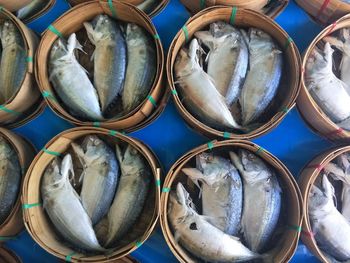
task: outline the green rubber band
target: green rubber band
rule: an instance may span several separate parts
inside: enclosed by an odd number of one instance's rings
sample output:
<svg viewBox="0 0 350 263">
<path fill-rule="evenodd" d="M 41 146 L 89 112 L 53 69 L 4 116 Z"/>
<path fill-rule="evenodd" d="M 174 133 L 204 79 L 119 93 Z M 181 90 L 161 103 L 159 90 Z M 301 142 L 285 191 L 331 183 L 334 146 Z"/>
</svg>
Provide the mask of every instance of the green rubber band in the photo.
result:
<svg viewBox="0 0 350 263">
<path fill-rule="evenodd" d="M 301 226 L 289 225 L 288 224 L 288 228 L 294 230 L 298 232 L 302 232 L 302 227 Z"/>
<path fill-rule="evenodd" d="M 227 132 L 224 132 L 223 135 L 224 138 L 227 139 L 231 138 L 231 134 Z"/>
<path fill-rule="evenodd" d="M 21 113 L 7 108 L 3 105 L 0 105 L 0 110 L 1 110 L 8 113 L 15 115 L 21 115 Z"/>
<path fill-rule="evenodd" d="M 257 151 L 256 150 L 256 154 L 259 154 L 265 151 L 266 150 L 262 147 L 259 147 Z"/>
<path fill-rule="evenodd" d="M 161 183 L 162 182 L 158 179 L 157 181 L 156 179 L 156 186 L 159 187 L 160 187 Z"/>
<path fill-rule="evenodd" d="M 72 256 L 76 254 L 77 253 L 73 252 L 72 253 L 66 256 L 65 259 L 66 262 L 71 262 L 72 258 Z"/>
<path fill-rule="evenodd" d="M 112 0 L 108 0 L 108 4 L 111 11 L 113 17 L 116 18 L 117 18 L 117 13 L 115 7 L 114 8 Z"/>
<path fill-rule="evenodd" d="M 159 40 L 160 40 L 160 38 L 159 34 L 154 34 L 154 39 Z"/>
<path fill-rule="evenodd" d="M 13 240 L 19 238 L 16 236 L 0 236 L 0 241 L 4 241 Z"/>
<path fill-rule="evenodd" d="M 230 18 L 230 21 L 229 21 L 231 25 L 234 25 L 237 12 L 238 8 L 237 7 L 233 7 L 232 10 Z"/>
<path fill-rule="evenodd" d="M 289 108 L 285 107 L 283 108 L 282 108 L 281 112 L 286 113 L 286 115 L 289 111 Z"/>
<path fill-rule="evenodd" d="M 209 150 L 212 150 L 214 147 L 214 145 L 212 141 L 210 142 L 208 142 L 207 145 Z"/>
<path fill-rule="evenodd" d="M 150 95 L 147 97 L 150 102 L 151 102 L 154 107 L 157 107 L 157 104 L 153 97 Z"/>
<path fill-rule="evenodd" d="M 165 187 L 163 187 L 162 192 L 167 193 L 169 193 L 171 190 L 171 188 Z"/>
<path fill-rule="evenodd" d="M 35 203 L 31 204 L 23 204 L 22 207 L 24 209 L 29 209 L 35 207 L 41 206 L 41 203 Z"/>
<path fill-rule="evenodd" d="M 33 61 L 33 57 L 28 56 L 26 59 L 27 64 L 28 63 L 32 63 Z"/>
<path fill-rule="evenodd" d="M 43 91 L 42 94 L 43 97 L 47 99 L 51 99 L 56 102 L 57 102 L 56 98 L 48 91 Z"/>
<path fill-rule="evenodd" d="M 200 9 L 204 9 L 206 6 L 206 1 L 204 0 L 200 0 Z"/>
<path fill-rule="evenodd" d="M 45 148 L 43 148 L 42 151 L 48 154 L 59 157 L 60 155 L 61 157 L 61 153 L 57 152 L 51 151 Z"/>
<path fill-rule="evenodd" d="M 177 91 L 174 89 L 171 90 L 171 91 L 173 95 L 178 95 Z"/>
<path fill-rule="evenodd" d="M 285 44 L 284 48 L 287 49 L 293 41 L 291 37 L 289 35 L 288 37 Z"/>
<path fill-rule="evenodd" d="M 189 40 L 189 34 L 188 30 L 186 26 L 184 26 L 183 25 L 182 30 L 184 33 L 185 37 L 185 41 L 188 42 Z"/>
<path fill-rule="evenodd" d="M 100 122 L 93 122 L 93 127 L 101 127 Z"/>
<path fill-rule="evenodd" d="M 55 28 L 51 23 L 48 27 L 49 30 L 59 37 L 63 38 L 63 37 L 62 33 Z"/>
<path fill-rule="evenodd" d="M 0 12 L 4 11 L 3 10 L 3 7 L 1 5 L 0 7 Z"/>
<path fill-rule="evenodd" d="M 137 241 L 135 244 L 136 247 L 138 248 L 142 246 L 142 242 L 141 241 Z"/>
</svg>

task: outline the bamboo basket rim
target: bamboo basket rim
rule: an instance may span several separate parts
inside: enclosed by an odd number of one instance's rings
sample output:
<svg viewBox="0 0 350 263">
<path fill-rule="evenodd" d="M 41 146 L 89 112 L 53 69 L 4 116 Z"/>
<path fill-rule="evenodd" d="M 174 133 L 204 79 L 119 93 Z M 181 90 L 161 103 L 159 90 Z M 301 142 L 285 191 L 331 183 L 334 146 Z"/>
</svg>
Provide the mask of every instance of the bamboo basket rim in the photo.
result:
<svg viewBox="0 0 350 263">
<path fill-rule="evenodd" d="M 1 245 L 0 246 L 0 260 L 4 256 L 6 260 L 7 259 L 11 258 L 12 261 L 8 262 L 2 262 L 5 263 L 22 263 L 22 262 L 21 258 L 10 249 L 7 248 Z M 5 257 L 4 255 L 2 254 L 5 254 Z"/>
<path fill-rule="evenodd" d="M 317 43 L 321 41 L 326 36 L 340 29 L 345 27 L 346 22 L 350 22 L 350 14 L 348 14 L 339 19 L 334 23 L 328 26 L 321 31 L 314 39 L 309 45 L 303 56 L 302 63 L 303 74 L 301 74 L 301 88 L 305 93 L 307 98 L 312 105 L 317 111 L 322 119 L 326 122 L 328 126 L 332 127 L 335 130 L 341 129 L 343 133 L 346 137 L 350 137 L 350 131 L 341 128 L 327 116 L 313 98 L 308 90 L 307 86 L 305 82 L 306 66 L 308 59 L 311 53 L 315 47 Z M 302 111 L 300 107 L 299 103 L 297 103 L 297 108 L 301 115 L 303 115 Z M 304 121 L 311 126 L 307 120 L 303 117 Z M 313 128 L 317 133 L 323 136 L 320 132 Z"/>
<path fill-rule="evenodd" d="M 291 91 L 291 96 L 288 101 L 283 103 L 284 107 L 282 108 L 289 110 L 283 110 L 276 112 L 270 120 L 266 122 L 261 126 L 251 132 L 244 134 L 229 133 L 229 139 L 245 139 L 249 140 L 260 136 L 271 131 L 279 125 L 289 112 L 296 104 L 296 100 L 300 91 L 301 71 L 301 58 L 297 47 L 284 29 L 280 27 L 277 23 L 267 16 L 255 11 L 241 8 L 237 8 L 236 14 L 242 12 L 245 16 L 249 15 L 265 21 L 282 35 L 285 37 L 286 41 L 290 41 L 287 47 L 288 49 L 286 53 L 290 52 L 295 61 L 289 61 L 289 63 L 296 62 L 297 66 L 295 68 L 295 82 L 292 88 L 290 84 L 288 87 Z M 172 59 L 178 54 L 173 54 L 175 45 L 179 42 L 184 44 L 185 42 L 182 29 L 176 35 L 170 45 L 166 62 L 166 68 L 167 78 L 172 96 L 176 106 L 183 118 L 197 129 L 204 130 L 211 135 L 208 137 L 221 138 L 227 138 L 227 132 L 217 130 L 201 122 L 190 113 L 182 103 L 177 91 L 175 84 L 175 77 L 173 73 L 174 66 L 172 63 Z M 235 9 L 235 7 L 219 6 L 212 6 L 214 7 L 209 7 L 199 12 L 188 19 L 184 26 L 188 29 L 192 24 L 204 15 L 212 14 L 221 11 L 226 10 L 226 11 Z M 229 20 L 231 18 L 224 16 Z"/>
<path fill-rule="evenodd" d="M 25 147 L 30 149 L 33 153 L 33 156 L 36 152 L 36 149 L 32 143 L 30 142 L 24 137 L 5 128 L 0 127 L 0 136 L 4 138 L 6 142 L 10 144 L 12 149 L 15 151 L 20 165 L 21 167 L 21 176 L 20 185 L 17 196 L 16 201 L 10 213 L 4 221 L 0 225 L 0 229 L 3 229 L 12 219 L 17 213 L 17 212 L 21 205 L 21 201 L 22 189 L 24 181 L 25 173 L 28 168 L 24 157 L 24 153 L 20 151 L 18 146 L 19 144 L 24 145 L 25 145 Z M 19 140 L 17 139 L 22 140 L 17 143 L 13 142 Z"/>
<path fill-rule="evenodd" d="M 302 231 L 311 235 L 306 236 L 301 234 L 301 240 L 310 240 L 312 244 L 312 248 L 315 250 L 316 256 L 324 262 L 328 263 L 328 261 L 323 252 L 318 246 L 316 241 L 312 232 L 311 224 L 309 219 L 308 206 L 309 201 L 308 198 L 312 186 L 322 171 L 322 168 L 342 154 L 350 151 L 350 145 L 340 145 L 331 148 L 316 156 L 305 165 L 301 171 L 298 182 L 303 199 L 303 228 L 307 228 Z M 304 175 L 305 170 L 308 169 L 311 171 L 308 174 Z"/>
<path fill-rule="evenodd" d="M 276 157 L 265 149 L 250 141 L 234 139 L 230 140 L 218 141 L 216 140 L 212 141 L 207 144 L 201 145 L 187 152 L 174 163 L 167 174 L 163 185 L 163 189 L 171 189 L 174 180 L 181 171 L 181 168 L 197 155 L 208 150 L 212 150 L 216 148 L 227 147 L 243 148 L 251 152 L 253 148 L 256 155 L 257 154 L 266 162 L 279 171 L 283 171 L 285 180 L 288 180 L 293 188 L 293 196 L 295 193 L 296 209 L 299 211 L 297 215 L 298 219 L 296 225 L 297 227 L 301 227 L 303 216 L 303 210 L 302 197 L 297 182 L 286 166 Z M 161 197 L 160 216 L 160 223 L 164 237 L 170 249 L 180 262 L 188 262 L 181 254 L 183 253 L 178 251 L 176 241 L 175 241 L 168 221 L 167 210 L 168 205 L 169 191 L 162 191 Z M 289 261 L 295 253 L 300 235 L 300 231 L 295 231 L 295 236 L 284 256 L 283 262 Z"/>
<path fill-rule="evenodd" d="M 153 36 L 157 55 L 157 72 L 151 88 L 148 94 L 153 97 L 155 93 L 162 90 L 162 84 L 161 84 L 164 73 L 164 67 L 165 61 L 164 56 L 163 47 L 156 29 L 149 17 L 142 11 L 138 9 L 134 6 L 125 2 L 112 0 L 113 8 L 117 6 L 131 10 L 142 20 L 144 24 L 140 26 Z M 107 0 L 92 0 L 73 7 L 63 14 L 51 24 L 53 26 L 59 30 L 64 25 L 63 21 L 67 19 L 67 17 L 72 16 L 72 13 L 77 13 L 80 8 L 85 8 L 90 6 L 95 9 L 97 5 L 101 11 L 114 19 L 119 19 L 117 14 L 117 18 L 113 18 L 113 15 L 109 6 Z M 45 96 L 46 104 L 60 117 L 73 124 L 81 126 L 93 126 L 95 122 L 89 121 L 82 121 L 70 114 L 68 110 L 59 103 Z M 103 121 L 98 121 L 102 127 L 105 125 L 112 125 L 117 122 L 121 121 L 125 121 L 130 119 L 140 112 L 144 115 L 144 119 L 147 120 L 152 113 L 145 115 L 144 113 L 145 109 L 150 107 L 154 109 L 153 103 L 147 98 L 145 98 L 140 105 L 137 106 L 134 110 L 127 114 L 117 118 L 108 119 Z M 44 66 L 39 63 L 37 58 L 35 68 L 35 74 L 38 85 L 41 92 L 51 91 L 55 91 L 52 84 L 48 79 L 48 70 L 43 69 L 43 76 L 39 73 Z M 48 29 L 43 32 L 41 40 L 38 47 L 36 57 L 43 56 L 47 59 L 49 52 L 42 52 L 43 47 L 47 45 L 46 41 L 52 46 L 55 40 L 59 39 L 58 35 L 54 35 L 54 40 L 50 41 L 50 35 L 55 33 L 53 33 Z M 68 34 L 65 32 L 59 32 L 63 35 Z M 47 81 L 49 88 L 47 88 L 45 84 Z M 134 127 L 129 127 L 127 129 L 131 129 Z M 47 68 L 47 60 L 45 66 Z M 161 93 L 158 97 L 162 97 Z"/>
<path fill-rule="evenodd" d="M 118 249 L 108 255 L 95 255 L 91 257 L 83 254 L 78 254 L 79 257 L 72 255 L 72 262 L 78 262 L 82 261 L 91 262 L 107 262 L 113 259 L 118 259 L 131 253 L 140 247 L 152 234 L 157 224 L 159 218 L 160 198 L 160 187 L 157 183 L 161 181 L 162 168 L 155 154 L 145 143 L 134 138 L 115 131 L 102 128 L 92 127 L 78 127 L 66 130 L 56 135 L 45 145 L 44 149 L 50 149 L 50 146 L 57 140 L 62 138 L 74 141 L 64 136 L 69 134 L 76 133 L 85 132 L 85 134 L 80 134 L 76 139 L 84 136 L 88 134 L 94 134 L 106 136 L 110 136 L 125 143 L 130 144 L 139 151 L 147 161 L 152 171 L 152 177 L 155 183 L 154 191 L 155 193 L 155 203 L 152 218 L 148 224 L 144 234 L 135 240 L 136 243 L 132 243 Z M 65 255 L 45 244 L 41 240 L 33 231 L 34 230 L 31 225 L 31 218 L 27 209 L 23 209 L 23 216 L 24 224 L 28 232 L 35 241 L 45 250 L 49 253 L 61 259 L 65 259 L 67 255 Z M 23 193 L 21 199 L 23 204 L 28 204 L 27 200 L 28 198 L 27 188 L 33 169 L 38 161 L 42 158 L 44 151 L 40 151 L 35 157 L 27 171 L 24 179 L 23 188 Z M 70 246 L 69 249 L 74 250 Z M 42 210 L 40 213 L 44 213 Z"/>
</svg>

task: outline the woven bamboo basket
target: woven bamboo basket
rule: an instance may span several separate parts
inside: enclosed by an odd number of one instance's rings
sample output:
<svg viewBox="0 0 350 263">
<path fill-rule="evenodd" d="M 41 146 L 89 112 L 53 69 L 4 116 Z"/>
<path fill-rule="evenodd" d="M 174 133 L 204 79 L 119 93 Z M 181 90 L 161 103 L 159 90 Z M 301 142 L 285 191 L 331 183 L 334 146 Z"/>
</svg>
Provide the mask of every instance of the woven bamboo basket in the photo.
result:
<svg viewBox="0 0 350 263">
<path fill-rule="evenodd" d="M 178 32 L 170 46 L 166 66 L 168 82 L 172 92 L 176 107 L 188 124 L 198 132 L 208 137 L 214 138 L 252 139 L 267 133 L 277 126 L 294 106 L 299 91 L 301 72 L 301 61 L 298 49 L 286 32 L 271 19 L 264 15 L 252 10 L 218 6 L 205 9 L 189 19 L 182 30 Z M 179 94 L 176 90 L 174 71 L 174 63 L 180 49 L 187 43 L 186 38 L 190 40 L 195 32 L 202 30 L 212 22 L 223 20 L 242 28 L 253 27 L 260 28 L 272 36 L 284 52 L 284 67 L 278 93 L 276 94 L 274 110 L 272 110 L 262 126 L 245 134 L 233 133 L 226 131 L 219 131 L 197 120 L 185 107 L 182 103 Z"/>
<path fill-rule="evenodd" d="M 34 33 L 30 30 L 18 19 L 10 12 L 3 8 L 0 13 L 0 19 L 9 19 L 17 26 L 23 38 L 28 61 L 26 73 L 23 81 L 17 93 L 4 104 L 0 106 L 0 122 L 1 126 L 18 126 L 30 120 L 40 113 L 43 106 L 42 103 L 42 98 L 34 78 L 34 73 L 33 58 L 37 46 L 38 40 Z"/>
<path fill-rule="evenodd" d="M 194 14 L 208 7 L 211 7 L 217 5 L 221 5 L 233 7 L 234 6 L 241 8 L 251 9 L 260 12 L 264 13 L 269 16 L 273 18 L 277 17 L 286 7 L 288 4 L 289 0 L 277 0 L 273 1 L 263 0 L 251 0 L 247 1 L 237 0 L 228 0 L 230 1 L 222 0 L 180 0 L 185 7 L 187 8 L 190 13 Z"/>
<path fill-rule="evenodd" d="M 157 1 L 159 2 L 157 6 L 149 13 L 147 14 L 151 17 L 153 17 L 160 13 L 166 6 L 170 0 L 161 0 Z M 138 5 L 146 1 L 144 0 L 121 0 L 121 1 L 132 4 L 133 5 Z M 71 5 L 74 6 L 86 2 L 85 0 L 68 0 Z"/>
<path fill-rule="evenodd" d="M 332 23 L 343 16 L 350 12 L 350 4 L 340 0 L 310 0 L 306 1 L 302 0 L 295 0 L 296 3 L 302 8 L 317 22 L 326 25 Z"/>
<path fill-rule="evenodd" d="M 307 89 L 305 82 L 305 72 L 302 76 L 301 85 L 301 89 L 299 95 L 297 99 L 297 107 L 302 117 L 305 121 L 315 132 L 324 137 L 331 140 L 344 140 L 349 139 L 350 135 L 350 131 L 345 130 L 341 128 L 330 119 L 321 109 L 317 104 Z M 313 41 L 309 46 L 304 55 L 302 63 L 302 68 L 305 69 L 307 61 L 312 51 L 319 42 L 326 36 L 327 36 L 333 32 L 350 25 L 350 16 L 346 15 L 337 21 L 333 24 L 325 28 Z"/>
<path fill-rule="evenodd" d="M 325 263 L 331 263 L 326 257 L 320 248 L 319 248 L 313 235 L 311 225 L 309 220 L 308 207 L 308 198 L 310 190 L 320 173 L 323 167 L 330 162 L 335 158 L 344 153 L 350 151 L 350 146 L 339 146 L 339 147 L 331 149 L 321 154 L 316 157 L 306 165 L 300 174 L 298 182 L 303 199 L 303 221 L 302 228 L 303 230 L 301 236 L 302 241 L 319 260 Z"/>
<path fill-rule="evenodd" d="M 157 223 L 159 214 L 160 194 L 160 187 L 159 187 L 161 172 L 160 164 L 154 154 L 146 145 L 139 141 L 117 132 L 100 128 L 86 127 L 81 127 L 68 130 L 61 133 L 52 139 L 45 147 L 47 150 L 39 152 L 30 166 L 26 175 L 23 187 L 22 203 L 32 208 L 23 210 L 24 222 L 29 233 L 36 242 L 45 250 L 55 256 L 63 260 L 71 257 L 71 262 L 113 262 L 128 255 L 142 245 L 152 233 Z M 55 157 L 55 155 L 47 154 L 51 152 L 58 153 L 64 153 L 70 146 L 71 142 L 90 134 L 97 135 L 111 145 L 122 143 L 130 144 L 142 154 L 148 162 L 151 168 L 154 179 L 150 185 L 150 189 L 141 214 L 138 220 L 128 234 L 113 251 L 105 255 L 100 255 L 88 256 L 72 249 L 58 237 L 47 215 L 42 206 L 42 202 L 40 192 L 40 181 L 47 166 Z"/>
<path fill-rule="evenodd" d="M 180 262 L 199 262 L 191 254 L 175 241 L 174 233 L 168 222 L 168 207 L 169 193 L 168 189 L 175 190 L 177 182 L 182 182 L 190 193 L 192 197 L 198 196 L 198 189 L 181 170 L 187 165 L 194 168 L 195 162 L 195 156 L 201 153 L 208 151 L 224 156 L 228 158 L 228 152 L 242 148 L 257 154 L 272 167 L 273 167 L 278 174 L 279 181 L 282 188 L 284 196 L 282 200 L 288 208 L 286 211 L 285 220 L 283 226 L 284 230 L 282 235 L 278 240 L 271 251 L 273 255 L 273 262 L 288 262 L 292 257 L 296 250 L 300 233 L 300 229 L 302 221 L 302 210 L 301 195 L 297 183 L 287 168 L 273 155 L 252 142 L 240 140 L 228 140 L 226 141 L 213 141 L 207 144 L 198 147 L 190 151 L 180 158 L 170 169 L 165 179 L 163 187 L 167 191 L 163 191 L 161 198 L 160 223 L 167 243 L 174 254 Z M 195 205 L 197 200 L 193 200 Z"/>
<path fill-rule="evenodd" d="M 3 263 L 22 263 L 21 259 L 13 252 L 10 250 L 4 247 L 0 247 L 0 262 Z"/>
<path fill-rule="evenodd" d="M 0 128 L 0 135 L 8 141 L 16 152 L 17 152 L 19 161 L 22 171 L 22 177 L 24 178 L 26 171 L 29 166 L 35 155 L 35 150 L 33 146 L 24 139 L 18 135 L 4 128 Z M 0 241 L 5 241 L 11 239 L 22 231 L 24 227 L 23 222 L 22 216 L 21 201 L 21 190 L 18 195 L 17 200 L 11 212 L 7 218 L 0 226 Z"/>
<path fill-rule="evenodd" d="M 47 103 L 56 114 L 62 118 L 76 125 L 83 126 L 100 126 L 104 128 L 131 131 L 135 130 L 136 127 L 148 122 L 152 119 L 156 112 L 162 111 L 164 107 L 162 109 L 163 102 L 168 95 L 163 85 L 164 65 L 164 60 L 163 49 L 157 33 L 150 19 L 141 11 L 130 4 L 117 1 L 112 1 L 112 9 L 107 1 L 98 1 L 94 0 L 77 6 L 68 11 L 52 24 L 64 37 L 83 28 L 83 23 L 92 19 L 96 16 L 103 13 L 112 16 L 112 10 L 116 10 L 118 19 L 123 21 L 136 23 L 144 27 L 155 39 L 157 55 L 157 71 L 155 79 L 148 98 L 143 101 L 134 111 L 118 119 L 112 119 L 102 122 L 90 122 L 80 120 L 70 114 L 66 109 L 62 107 L 60 101 L 56 95 L 54 89 L 49 81 L 47 63 L 51 48 L 58 36 L 48 29 L 44 34 L 38 48 L 35 67 L 37 80 L 41 92 L 45 94 Z"/>
<path fill-rule="evenodd" d="M 0 5 L 2 6 L 8 10 L 12 12 L 16 11 L 25 6 L 29 4 L 32 0 L 10 0 L 12 1 L 4 0 L 0 0 Z"/>
</svg>

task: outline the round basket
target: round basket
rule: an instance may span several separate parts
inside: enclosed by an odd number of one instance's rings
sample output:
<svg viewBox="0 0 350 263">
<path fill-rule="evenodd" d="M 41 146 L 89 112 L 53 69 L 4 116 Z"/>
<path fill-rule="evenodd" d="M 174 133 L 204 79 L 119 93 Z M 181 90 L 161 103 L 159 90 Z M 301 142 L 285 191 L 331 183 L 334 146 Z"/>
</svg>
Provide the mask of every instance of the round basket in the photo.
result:
<svg viewBox="0 0 350 263">
<path fill-rule="evenodd" d="M 308 198 L 310 190 L 320 173 L 323 167 L 333 160 L 333 159 L 346 152 L 350 152 L 350 146 L 343 146 L 331 149 L 319 155 L 307 164 L 301 172 L 298 181 L 300 189 L 303 199 L 303 215 L 302 233 L 301 238 L 303 242 L 318 259 L 325 263 L 330 263 L 322 251 L 318 246 L 312 232 L 311 223 L 310 225 L 308 210 Z"/>
<path fill-rule="evenodd" d="M 58 116 L 76 125 L 83 126 L 96 126 L 111 129 L 124 130 L 128 132 L 136 130 L 136 128 L 150 122 L 155 116 L 164 109 L 164 102 L 168 95 L 164 86 L 163 70 L 164 64 L 164 60 L 163 49 L 158 35 L 150 19 L 141 11 L 132 5 L 118 1 L 112 1 L 110 6 L 107 1 L 95 1 L 97 0 L 78 5 L 67 12 L 58 19 L 52 25 L 53 31 L 47 30 L 44 34 L 38 48 L 35 68 L 37 81 L 40 89 L 46 99 L 47 103 Z M 69 36 L 71 33 L 76 32 L 83 28 L 83 23 L 92 19 L 99 14 L 106 14 L 110 16 L 116 15 L 119 20 L 135 23 L 145 28 L 154 38 L 157 55 L 157 70 L 155 80 L 148 96 L 137 108 L 130 113 L 118 119 L 112 119 L 101 122 L 94 122 L 82 121 L 73 116 L 61 105 L 60 101 L 56 95 L 54 89 L 49 81 L 47 63 L 52 45 L 58 39 L 58 35 Z"/>
<path fill-rule="evenodd" d="M 301 89 L 299 95 L 297 99 L 297 107 L 302 117 L 305 121 L 315 132 L 324 137 L 331 140 L 344 140 L 350 138 L 350 131 L 345 130 L 341 128 L 336 124 L 325 114 L 312 97 L 307 88 L 305 82 L 305 73 L 303 73 L 301 81 Z M 312 51 L 315 47 L 317 43 L 327 36 L 333 32 L 350 25 L 350 16 L 348 15 L 340 19 L 335 23 L 325 28 L 313 41 L 309 46 L 306 51 L 303 58 L 302 64 L 302 68 L 305 69 L 309 57 Z"/>
<path fill-rule="evenodd" d="M 289 0 L 275 0 L 271 1 L 265 0 L 251 0 L 247 1 L 237 0 L 208 0 L 204 1 L 196 0 L 180 0 L 183 5 L 187 8 L 190 13 L 194 14 L 208 7 L 211 7 L 217 5 L 222 5 L 231 7 L 235 6 L 239 8 L 243 8 L 250 9 L 261 12 L 273 18 L 277 17 L 284 10 L 288 4 Z"/>
<path fill-rule="evenodd" d="M 35 34 L 30 30 L 18 19 L 10 12 L 5 9 L 0 9 L 0 19 L 8 19 L 14 23 L 21 34 L 23 38 L 27 57 L 27 67 L 25 76 L 21 85 L 17 93 L 4 104 L 0 108 L 0 125 L 8 127 L 17 127 L 29 121 L 39 114 L 40 114 L 43 107 L 42 101 L 43 101 L 34 78 L 34 68 L 33 64 L 35 51 L 37 46 L 38 40 Z"/>
<path fill-rule="evenodd" d="M 21 166 L 22 174 L 22 182 L 23 182 L 25 174 L 35 155 L 35 148 L 29 143 L 24 139 L 18 135 L 4 128 L 0 128 L 0 135 L 11 145 L 18 155 L 18 159 Z M 22 231 L 24 227 L 23 222 L 21 204 L 21 191 L 20 191 L 17 198 L 16 202 L 11 212 L 7 218 L 0 226 L 0 241 L 5 241 L 11 239 Z"/>
<path fill-rule="evenodd" d="M 161 170 L 159 162 L 151 150 L 143 143 L 135 139 L 126 136 L 117 132 L 100 128 L 86 127 L 81 127 L 65 131 L 54 137 L 36 157 L 29 168 L 24 181 L 22 199 L 24 206 L 23 214 L 26 228 L 34 240 L 45 250 L 55 256 L 63 260 L 69 259 L 73 262 L 113 262 L 128 255 L 142 245 L 152 233 L 157 223 L 159 214 L 160 190 L 160 182 Z M 41 179 L 46 168 L 53 159 L 58 155 L 65 152 L 70 146 L 71 142 L 89 134 L 93 134 L 97 135 L 108 143 L 112 144 L 123 143 L 130 144 L 141 153 L 149 164 L 153 177 L 153 182 L 150 183 L 150 189 L 141 214 L 138 220 L 133 227 L 123 239 L 116 249 L 104 255 L 85 255 L 75 251 L 59 238 L 53 228 L 51 222 L 42 206 L 42 201 L 40 193 L 40 187 Z"/>
<path fill-rule="evenodd" d="M 0 262 L 5 263 L 22 263 L 21 259 L 13 252 L 10 250 L 4 247 L 0 247 Z"/>
<path fill-rule="evenodd" d="M 300 69 L 301 62 L 299 53 L 296 46 L 286 32 L 270 18 L 253 10 L 225 7 L 220 6 L 208 8 L 198 13 L 187 21 L 182 30 L 178 32 L 170 46 L 167 61 L 167 74 L 169 86 L 172 92 L 176 107 L 182 116 L 190 126 L 200 133 L 208 137 L 215 138 L 252 139 L 267 133 L 277 126 L 294 106 L 299 91 L 300 81 Z M 174 63 L 179 51 L 192 37 L 194 33 L 204 28 L 213 22 L 221 20 L 229 22 L 235 26 L 244 28 L 249 27 L 255 27 L 261 29 L 270 34 L 284 51 L 284 67 L 282 75 L 282 80 L 275 98 L 274 115 L 267 119 L 263 125 L 256 129 L 244 134 L 232 133 L 225 131 L 219 131 L 199 121 L 186 109 L 181 100 L 176 89 L 174 71 Z"/>
<path fill-rule="evenodd" d="M 322 24 L 327 25 L 331 23 L 350 12 L 350 4 L 340 0 L 310 0 L 306 1 L 302 0 L 295 0 L 296 3 L 302 8 L 317 22 Z"/>
<path fill-rule="evenodd" d="M 198 261 L 175 241 L 174 234 L 168 222 L 168 208 L 169 192 L 176 188 L 177 182 L 181 182 L 185 185 L 187 185 L 186 189 L 190 190 L 197 189 L 186 175 L 181 171 L 184 166 L 189 163 L 194 164 L 196 155 L 208 151 L 216 153 L 220 155 L 228 156 L 228 152 L 234 150 L 241 148 L 256 153 L 267 163 L 277 171 L 280 184 L 283 190 L 285 207 L 288 207 L 283 234 L 273 249 L 273 262 L 288 262 L 294 254 L 297 247 L 299 237 L 302 218 L 302 210 L 301 195 L 295 180 L 286 167 L 274 156 L 254 143 L 240 140 L 228 140 L 220 142 L 214 141 L 198 147 L 192 150 L 180 158 L 171 168 L 166 177 L 163 187 L 163 192 L 161 198 L 161 202 L 160 223 L 167 243 L 174 254 L 180 262 L 196 262 Z"/>
<path fill-rule="evenodd" d="M 150 17 L 153 17 L 160 13 L 166 6 L 169 2 L 171 0 L 160 0 L 157 2 L 159 2 L 158 4 L 151 12 L 147 13 Z M 122 1 L 133 5 L 138 5 L 148 0 L 120 0 Z M 71 5 L 74 6 L 86 2 L 85 0 L 68 0 Z"/>
</svg>

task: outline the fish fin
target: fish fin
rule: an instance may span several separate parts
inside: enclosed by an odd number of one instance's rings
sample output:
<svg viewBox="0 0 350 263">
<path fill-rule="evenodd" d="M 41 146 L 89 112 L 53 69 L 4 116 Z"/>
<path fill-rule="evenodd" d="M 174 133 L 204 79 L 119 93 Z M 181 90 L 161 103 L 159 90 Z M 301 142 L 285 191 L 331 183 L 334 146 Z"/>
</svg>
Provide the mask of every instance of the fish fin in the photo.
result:
<svg viewBox="0 0 350 263">
<path fill-rule="evenodd" d="M 174 238 L 174 239 L 176 243 L 177 244 L 178 244 L 181 236 L 179 231 L 175 231 Z"/>
<path fill-rule="evenodd" d="M 83 24 L 86 30 L 87 34 L 88 37 L 92 44 L 96 46 L 96 42 L 94 36 L 95 32 L 93 26 L 92 27 L 91 23 L 85 22 Z"/>
<path fill-rule="evenodd" d="M 195 36 L 200 42 L 206 46 L 211 50 L 217 49 L 216 48 L 215 37 L 213 37 L 211 33 L 208 31 L 199 31 L 194 33 Z"/>
<path fill-rule="evenodd" d="M 80 50 L 84 52 L 82 46 L 79 42 L 76 37 L 76 35 L 77 34 L 73 33 L 69 36 L 68 40 L 67 49 L 68 52 L 67 52 L 70 56 L 74 54 L 75 53 L 73 53 L 75 49 L 76 49 Z"/>
<path fill-rule="evenodd" d="M 81 164 L 84 166 L 86 162 L 85 161 L 85 154 L 83 148 L 79 145 L 73 142 L 71 145 L 74 152 L 77 156 Z"/>
<path fill-rule="evenodd" d="M 205 177 L 201 171 L 196 168 L 184 168 L 183 167 L 182 172 L 188 176 L 197 187 L 201 190 L 201 186 L 199 185 L 199 181 L 203 181 L 205 180 L 204 177 Z"/>
<path fill-rule="evenodd" d="M 90 61 L 93 61 L 95 57 L 95 51 L 97 50 L 94 50 L 90 58 Z"/>
<path fill-rule="evenodd" d="M 335 196 L 335 190 L 333 186 L 328 179 L 327 175 L 323 175 L 322 184 L 322 188 L 324 189 L 324 193 L 328 199 L 333 199 Z"/>
<path fill-rule="evenodd" d="M 119 162 L 120 163 L 122 163 L 124 158 L 123 159 L 123 154 L 121 149 L 119 145 L 117 143 L 116 146 L 116 155 Z"/>
</svg>

